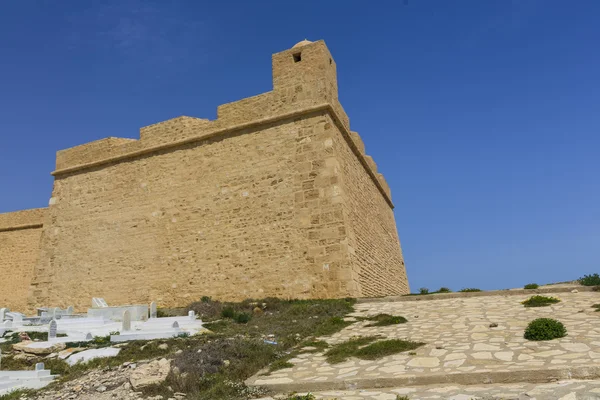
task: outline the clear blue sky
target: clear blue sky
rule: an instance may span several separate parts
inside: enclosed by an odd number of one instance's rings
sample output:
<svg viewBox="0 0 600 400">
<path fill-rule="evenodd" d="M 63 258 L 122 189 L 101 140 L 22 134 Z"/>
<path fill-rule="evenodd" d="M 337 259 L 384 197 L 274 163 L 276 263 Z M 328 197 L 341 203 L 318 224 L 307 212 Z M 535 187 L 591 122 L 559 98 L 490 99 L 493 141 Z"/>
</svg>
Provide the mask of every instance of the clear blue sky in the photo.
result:
<svg viewBox="0 0 600 400">
<path fill-rule="evenodd" d="M 351 119 L 352 129 L 359 132 L 392 188 L 397 222 L 412 288 L 501 288 L 571 279 L 600 270 L 600 2 L 594 0 L 436 1 L 416 0 L 400 1 L 281 1 L 239 2 L 115 0 L 111 1 L 0 1 L 0 212 L 46 206 L 51 192 L 55 151 L 109 136 L 137 138 L 140 127 L 181 115 L 215 119 L 217 105 L 271 90 L 271 54 L 288 48 L 302 39 L 325 39 L 337 63 L 341 101 Z"/>
</svg>

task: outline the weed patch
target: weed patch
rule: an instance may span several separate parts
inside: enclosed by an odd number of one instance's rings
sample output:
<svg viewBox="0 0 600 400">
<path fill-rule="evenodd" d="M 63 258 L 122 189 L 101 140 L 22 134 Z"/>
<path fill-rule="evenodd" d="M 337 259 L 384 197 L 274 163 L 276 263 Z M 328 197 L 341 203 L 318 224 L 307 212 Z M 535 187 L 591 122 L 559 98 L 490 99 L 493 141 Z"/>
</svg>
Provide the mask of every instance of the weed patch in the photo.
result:
<svg viewBox="0 0 600 400">
<path fill-rule="evenodd" d="M 365 326 L 367 327 L 371 327 L 386 326 L 405 323 L 407 322 L 406 318 L 399 316 L 395 316 L 387 314 L 379 314 L 373 317 L 366 318 L 366 320 L 372 321 L 374 322 Z"/>
<path fill-rule="evenodd" d="M 553 304 L 559 303 L 561 300 L 553 297 L 551 297 L 536 295 L 537 296 L 533 296 L 526 300 L 521 303 L 526 307 L 540 307 L 549 306 Z"/>
<path fill-rule="evenodd" d="M 464 288 L 459 291 L 460 292 L 464 292 L 462 293 L 469 292 L 481 292 L 481 289 L 475 288 Z"/>
<path fill-rule="evenodd" d="M 325 354 L 327 361 L 331 364 L 339 363 L 345 361 L 351 357 L 355 357 L 366 360 L 372 360 L 410 350 L 413 350 L 425 344 L 421 343 L 397 339 L 387 340 L 377 340 L 381 338 L 377 336 L 370 336 L 368 337 L 361 337 L 352 339 L 334 346 L 329 350 Z"/>
</svg>

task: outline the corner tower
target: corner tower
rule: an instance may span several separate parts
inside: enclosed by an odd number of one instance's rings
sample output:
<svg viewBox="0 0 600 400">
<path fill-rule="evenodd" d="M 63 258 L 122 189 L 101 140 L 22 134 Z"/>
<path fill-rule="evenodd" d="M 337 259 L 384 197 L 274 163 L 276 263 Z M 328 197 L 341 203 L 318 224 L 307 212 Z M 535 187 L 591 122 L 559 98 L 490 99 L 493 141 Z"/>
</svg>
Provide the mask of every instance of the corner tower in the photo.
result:
<svg viewBox="0 0 600 400">
<path fill-rule="evenodd" d="M 307 40 L 303 40 L 287 50 L 273 55 L 272 60 L 273 86 L 275 90 L 292 90 L 298 93 L 305 91 L 310 95 L 331 101 L 338 99 L 338 93 L 336 65 L 324 41 L 311 42 Z"/>
</svg>

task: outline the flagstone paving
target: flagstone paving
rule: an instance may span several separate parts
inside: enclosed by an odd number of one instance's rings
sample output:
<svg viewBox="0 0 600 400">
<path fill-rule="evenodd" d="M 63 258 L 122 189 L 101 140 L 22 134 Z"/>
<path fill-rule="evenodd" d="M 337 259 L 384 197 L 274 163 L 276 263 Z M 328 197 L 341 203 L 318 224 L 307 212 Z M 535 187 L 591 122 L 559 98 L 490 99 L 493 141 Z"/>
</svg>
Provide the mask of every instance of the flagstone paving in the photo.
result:
<svg viewBox="0 0 600 400">
<path fill-rule="evenodd" d="M 600 381 L 591 381 L 571 380 L 540 384 L 523 383 L 511 384 L 499 384 L 464 386 L 455 385 L 381 389 L 371 389 L 347 391 L 333 391 L 313 393 L 316 399 L 365 400 L 396 400 L 397 396 L 405 396 L 412 400 L 444 399 L 449 400 L 473 400 L 478 399 L 487 400 L 496 399 L 509 400 L 513 399 L 524 400 L 600 400 Z"/>
<path fill-rule="evenodd" d="M 280 370 L 266 376 L 258 376 L 250 380 L 251 384 L 268 386 L 274 389 L 306 391 L 310 390 L 349 389 L 444 383 L 472 384 L 477 383 L 547 381 L 554 378 L 564 379 L 597 377 L 600 371 L 600 315 L 590 306 L 600 302 L 600 292 L 554 293 L 562 302 L 548 307 L 526 308 L 520 303 L 530 297 L 525 295 L 454 298 L 441 300 L 364 303 L 356 305 L 354 316 L 366 317 L 384 313 L 403 316 L 408 319 L 408 323 L 383 327 L 367 327 L 369 321 L 359 321 L 334 335 L 322 339 L 333 345 L 357 336 L 380 335 L 384 338 L 407 339 L 427 344 L 411 353 L 403 353 L 371 361 L 355 359 L 332 365 L 327 362 L 323 353 L 303 353 L 290 361 L 295 367 Z M 523 338 L 524 329 L 530 321 L 541 317 L 550 317 L 560 320 L 567 328 L 568 336 L 550 341 L 532 342 Z"/>
</svg>

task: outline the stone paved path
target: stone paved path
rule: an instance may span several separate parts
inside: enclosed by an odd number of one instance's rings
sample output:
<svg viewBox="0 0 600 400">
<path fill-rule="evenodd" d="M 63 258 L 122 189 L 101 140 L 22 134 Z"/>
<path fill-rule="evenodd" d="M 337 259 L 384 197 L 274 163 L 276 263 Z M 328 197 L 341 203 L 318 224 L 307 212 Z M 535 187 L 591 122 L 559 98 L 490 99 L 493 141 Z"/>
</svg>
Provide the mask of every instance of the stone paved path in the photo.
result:
<svg viewBox="0 0 600 400">
<path fill-rule="evenodd" d="M 355 316 L 371 316 L 381 313 L 405 316 L 409 323 L 385 327 L 366 327 L 367 321 L 357 322 L 331 337 L 324 338 L 329 344 L 335 344 L 357 336 L 381 335 L 386 338 L 397 338 L 425 342 L 426 345 L 416 350 L 416 355 L 403 353 L 373 361 L 353 359 L 334 365 L 327 363 L 322 353 L 303 354 L 292 360 L 294 367 L 274 372 L 268 376 L 259 376 L 251 382 L 256 385 L 267 385 L 274 389 L 308 391 L 335 389 L 352 389 L 445 383 L 474 384 L 501 382 L 548 381 L 553 378 L 563 379 L 600 377 L 600 314 L 591 309 L 592 304 L 600 303 L 600 292 L 555 294 L 562 302 L 548 307 L 526 308 L 520 303 L 530 296 L 515 295 L 447 299 L 430 301 L 365 303 L 357 305 Z M 564 323 L 568 331 L 568 337 L 551 341 L 531 342 L 522 337 L 527 323 L 538 317 L 553 317 Z M 489 327 L 494 322 L 498 327 Z"/>
<path fill-rule="evenodd" d="M 348 391 L 334 391 L 313 393 L 317 399 L 366 400 L 395 400 L 398 395 L 407 397 L 411 400 L 426 400 L 433 399 L 460 400 L 483 399 L 487 400 L 498 399 L 508 400 L 512 399 L 525 400 L 600 400 L 600 381 L 585 381 L 571 380 L 542 384 L 530 384 L 526 383 L 510 384 L 499 384 L 464 386 L 453 385 L 439 386 L 427 386 L 406 388 L 376 389 L 371 389 Z"/>
</svg>

